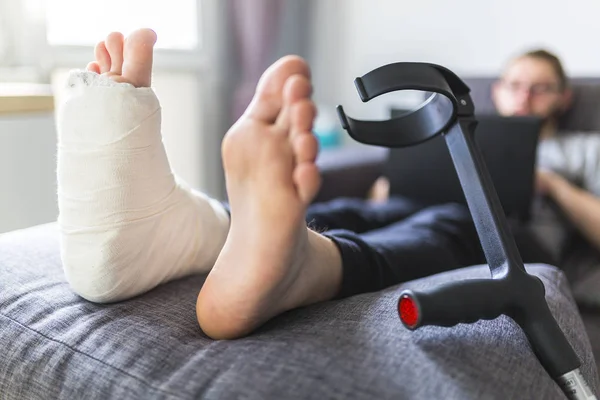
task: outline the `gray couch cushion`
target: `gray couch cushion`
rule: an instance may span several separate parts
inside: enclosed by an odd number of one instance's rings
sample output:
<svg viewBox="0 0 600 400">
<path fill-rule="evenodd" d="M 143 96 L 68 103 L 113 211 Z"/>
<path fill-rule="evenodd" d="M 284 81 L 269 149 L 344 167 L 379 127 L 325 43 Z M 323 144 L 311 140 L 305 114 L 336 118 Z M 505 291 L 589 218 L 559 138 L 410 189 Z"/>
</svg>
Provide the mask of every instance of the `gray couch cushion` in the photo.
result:
<svg viewBox="0 0 600 400">
<path fill-rule="evenodd" d="M 596 339 L 591 341 L 592 348 L 597 364 L 600 365 L 600 313 L 597 308 L 593 307 L 582 307 L 580 311 L 581 311 L 581 315 L 589 337 Z"/>
<path fill-rule="evenodd" d="M 92 304 L 73 294 L 65 282 L 61 269 L 56 226 L 51 224 L 0 236 L 0 349 L 0 396 L 3 400 L 70 399 L 345 399 L 564 399 L 563 395 L 534 358 L 523 333 L 507 317 L 449 328 L 427 327 L 412 333 L 403 329 L 395 312 L 398 291 L 403 287 L 422 288 L 452 280 L 490 276 L 487 267 L 471 267 L 339 301 L 332 301 L 289 312 L 273 320 L 253 335 L 236 341 L 213 341 L 201 333 L 195 319 L 195 300 L 204 278 L 196 276 L 169 283 L 135 299 L 111 305 Z M 545 282 L 550 307 L 583 362 L 582 370 L 597 394 L 599 383 L 587 336 L 562 274 L 553 267 L 532 266 L 528 268 Z"/>
</svg>

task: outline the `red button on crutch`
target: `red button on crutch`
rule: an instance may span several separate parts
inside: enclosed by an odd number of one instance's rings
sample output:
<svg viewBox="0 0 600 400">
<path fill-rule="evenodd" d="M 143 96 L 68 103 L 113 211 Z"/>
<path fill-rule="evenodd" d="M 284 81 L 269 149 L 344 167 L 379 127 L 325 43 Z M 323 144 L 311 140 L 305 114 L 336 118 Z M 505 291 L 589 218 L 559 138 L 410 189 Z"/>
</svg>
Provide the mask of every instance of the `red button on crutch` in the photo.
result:
<svg viewBox="0 0 600 400">
<path fill-rule="evenodd" d="M 398 311 L 400 318 L 402 322 L 407 328 L 412 329 L 416 328 L 418 324 L 419 320 L 419 308 L 416 302 L 409 293 L 404 293 L 400 298 L 398 304 Z"/>
</svg>

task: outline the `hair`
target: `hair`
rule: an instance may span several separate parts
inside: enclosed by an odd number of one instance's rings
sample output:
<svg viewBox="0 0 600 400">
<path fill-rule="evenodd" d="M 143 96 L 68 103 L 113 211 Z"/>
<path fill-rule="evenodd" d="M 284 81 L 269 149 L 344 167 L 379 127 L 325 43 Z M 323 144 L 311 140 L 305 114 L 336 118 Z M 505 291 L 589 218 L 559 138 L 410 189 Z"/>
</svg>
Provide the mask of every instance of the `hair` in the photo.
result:
<svg viewBox="0 0 600 400">
<path fill-rule="evenodd" d="M 543 61 L 547 63 L 551 66 L 555 73 L 559 81 L 560 89 L 563 90 L 568 87 L 568 79 L 561 61 L 555 54 L 547 50 L 543 49 L 535 49 L 524 53 L 517 57 L 516 60 L 524 58 L 530 58 L 539 60 Z"/>
</svg>

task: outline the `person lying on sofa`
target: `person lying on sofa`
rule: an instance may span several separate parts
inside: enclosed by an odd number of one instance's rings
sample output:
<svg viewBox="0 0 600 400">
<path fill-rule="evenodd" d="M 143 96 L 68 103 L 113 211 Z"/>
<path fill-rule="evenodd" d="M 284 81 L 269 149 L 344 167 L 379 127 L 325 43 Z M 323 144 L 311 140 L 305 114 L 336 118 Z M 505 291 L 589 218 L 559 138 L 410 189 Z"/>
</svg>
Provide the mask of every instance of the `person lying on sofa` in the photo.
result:
<svg viewBox="0 0 600 400">
<path fill-rule="evenodd" d="M 151 86 L 153 47 L 157 34 L 144 28 L 125 38 L 119 33 L 112 33 L 95 48 L 96 60 L 87 65 L 87 71 L 73 71 L 68 79 L 69 95 L 58 112 L 58 191 L 61 256 L 66 277 L 74 292 L 91 301 L 105 303 L 123 300 L 143 293 L 167 281 L 196 273 L 209 273 L 198 295 L 195 314 L 204 333 L 216 339 L 246 336 L 278 314 L 305 305 L 379 289 L 444 270 L 475 264 L 482 259 L 479 242 L 467 208 L 453 203 L 424 209 L 403 199 L 391 199 L 382 205 L 349 201 L 309 206 L 319 188 L 320 178 L 315 161 L 319 145 L 311 132 L 315 116 L 309 67 L 303 59 L 288 55 L 269 67 L 259 81 L 254 97 L 243 116 L 231 127 L 221 143 L 229 202 L 228 206 L 190 188 L 172 172 L 162 142 L 160 128 L 161 108 Z M 552 173 L 540 174 L 540 186 L 548 192 L 576 190 Z M 553 82 L 557 108 L 562 88 L 557 75 L 549 75 L 549 87 Z M 581 210 L 596 205 L 594 197 L 577 193 L 572 195 L 582 201 Z"/>
</svg>

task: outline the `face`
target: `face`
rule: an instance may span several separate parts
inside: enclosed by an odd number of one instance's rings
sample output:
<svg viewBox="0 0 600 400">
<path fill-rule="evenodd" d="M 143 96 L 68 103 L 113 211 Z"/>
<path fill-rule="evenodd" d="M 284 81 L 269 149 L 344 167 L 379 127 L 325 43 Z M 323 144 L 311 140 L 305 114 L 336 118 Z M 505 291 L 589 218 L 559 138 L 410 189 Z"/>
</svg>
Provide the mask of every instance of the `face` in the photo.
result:
<svg viewBox="0 0 600 400">
<path fill-rule="evenodd" d="M 528 57 L 522 57 L 513 61 L 505 71 L 502 77 L 493 87 L 493 99 L 499 114 L 505 116 L 531 115 L 549 119 L 561 112 L 567 107 L 570 97 L 570 91 L 561 89 L 559 79 L 551 64 L 544 60 Z"/>
</svg>

